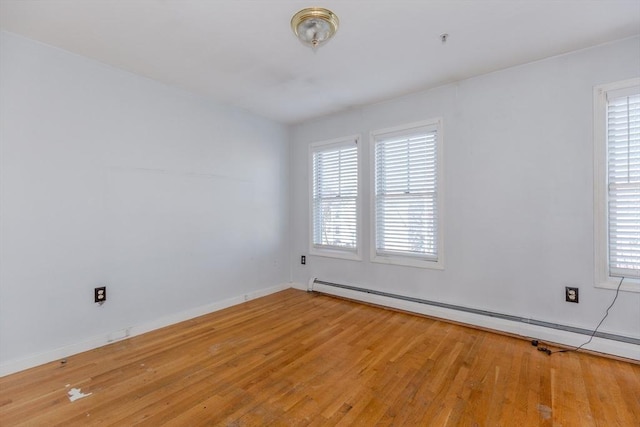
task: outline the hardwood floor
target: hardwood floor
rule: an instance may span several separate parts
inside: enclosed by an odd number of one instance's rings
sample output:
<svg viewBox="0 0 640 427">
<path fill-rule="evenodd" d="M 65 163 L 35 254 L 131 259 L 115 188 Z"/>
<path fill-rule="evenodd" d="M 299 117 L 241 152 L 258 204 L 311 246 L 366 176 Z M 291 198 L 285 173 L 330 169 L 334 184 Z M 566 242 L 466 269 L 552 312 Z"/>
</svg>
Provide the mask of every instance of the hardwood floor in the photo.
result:
<svg viewBox="0 0 640 427">
<path fill-rule="evenodd" d="M 550 356 L 537 351 L 527 341 L 435 320 L 302 291 L 289 290 L 68 358 L 66 364 L 52 363 L 0 378 L 0 426 L 106 425 L 181 426 L 214 425 L 241 426 L 372 425 L 431 426 L 640 426 L 640 365 L 579 353 L 561 353 Z M 72 389 L 88 395 L 72 402 L 68 396 Z"/>
</svg>

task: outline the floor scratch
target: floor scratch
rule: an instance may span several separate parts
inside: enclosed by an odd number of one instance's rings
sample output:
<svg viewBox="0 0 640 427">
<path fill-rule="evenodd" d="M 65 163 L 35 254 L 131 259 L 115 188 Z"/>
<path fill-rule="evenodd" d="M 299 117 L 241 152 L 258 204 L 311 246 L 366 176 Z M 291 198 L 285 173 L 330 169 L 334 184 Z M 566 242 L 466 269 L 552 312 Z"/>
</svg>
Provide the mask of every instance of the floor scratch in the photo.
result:
<svg viewBox="0 0 640 427">
<path fill-rule="evenodd" d="M 540 404 L 539 403 L 537 408 L 540 414 L 544 420 L 550 419 L 551 417 L 552 412 L 551 408 L 545 405 Z"/>
<path fill-rule="evenodd" d="M 73 402 L 76 400 L 86 397 L 92 394 L 93 393 L 82 393 L 81 389 L 77 388 L 73 388 L 68 391 L 68 396 L 70 401 Z"/>
</svg>

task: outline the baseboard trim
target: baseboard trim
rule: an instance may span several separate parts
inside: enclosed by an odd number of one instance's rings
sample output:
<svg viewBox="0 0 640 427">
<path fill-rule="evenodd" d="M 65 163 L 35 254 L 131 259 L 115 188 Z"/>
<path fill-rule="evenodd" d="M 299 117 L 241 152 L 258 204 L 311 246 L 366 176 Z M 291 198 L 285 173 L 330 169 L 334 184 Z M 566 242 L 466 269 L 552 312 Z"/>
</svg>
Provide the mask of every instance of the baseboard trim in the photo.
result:
<svg viewBox="0 0 640 427">
<path fill-rule="evenodd" d="M 308 284 L 296 283 L 285 283 L 233 297 L 220 301 L 166 316 L 159 319 L 92 337 L 84 341 L 22 358 L 0 363 L 0 377 L 61 359 L 115 342 L 149 332 L 203 315 L 217 311 L 290 288 L 306 291 L 311 290 L 313 278 Z M 578 346 L 586 340 L 583 334 L 553 329 L 532 324 L 525 324 L 504 319 L 490 317 L 472 313 L 462 312 L 442 307 L 428 306 L 414 302 L 395 299 L 390 297 L 360 292 L 348 289 L 325 286 L 315 283 L 314 290 L 349 299 L 433 317 L 467 325 L 528 338 L 535 338 L 542 341 L 556 343 L 570 347 Z M 584 349 L 632 360 L 640 362 L 640 345 L 594 337 L 593 341 Z"/>
<path fill-rule="evenodd" d="M 355 290 L 348 287 L 339 287 L 324 285 L 312 279 L 309 284 L 293 283 L 292 288 L 308 291 L 312 290 L 353 300 L 442 319 L 475 327 L 492 330 L 531 339 L 535 338 L 544 342 L 555 343 L 570 347 L 576 347 L 587 341 L 584 334 L 556 329 L 529 323 L 525 323 L 469 312 L 460 311 L 449 308 L 423 304 L 417 302 L 398 299 L 387 296 Z M 586 350 L 606 354 L 636 361 L 640 361 L 640 346 L 633 343 L 594 337 L 591 343 L 583 347 Z"/>
<path fill-rule="evenodd" d="M 137 325 L 95 336 L 81 342 L 65 346 L 22 358 L 0 363 L 0 377 L 54 361 L 63 359 L 72 355 L 95 349 L 108 344 L 139 335 L 197 317 L 217 311 L 290 288 L 291 283 L 283 283 L 278 285 L 254 291 L 213 303 L 197 307 Z"/>
</svg>

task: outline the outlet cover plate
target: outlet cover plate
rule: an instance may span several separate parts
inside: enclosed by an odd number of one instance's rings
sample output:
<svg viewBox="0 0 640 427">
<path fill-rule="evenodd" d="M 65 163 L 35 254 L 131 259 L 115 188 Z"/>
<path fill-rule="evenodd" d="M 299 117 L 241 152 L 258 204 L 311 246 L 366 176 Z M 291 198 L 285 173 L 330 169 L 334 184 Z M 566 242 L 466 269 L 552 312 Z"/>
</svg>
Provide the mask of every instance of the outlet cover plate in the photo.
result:
<svg viewBox="0 0 640 427">
<path fill-rule="evenodd" d="M 94 302 L 97 303 L 104 303 L 106 300 L 107 295 L 106 292 L 106 286 L 101 286 L 103 287 L 98 287 L 94 288 Z"/>
<path fill-rule="evenodd" d="M 576 287 L 565 287 L 565 300 L 566 302 L 577 303 L 579 302 L 579 289 Z"/>
</svg>

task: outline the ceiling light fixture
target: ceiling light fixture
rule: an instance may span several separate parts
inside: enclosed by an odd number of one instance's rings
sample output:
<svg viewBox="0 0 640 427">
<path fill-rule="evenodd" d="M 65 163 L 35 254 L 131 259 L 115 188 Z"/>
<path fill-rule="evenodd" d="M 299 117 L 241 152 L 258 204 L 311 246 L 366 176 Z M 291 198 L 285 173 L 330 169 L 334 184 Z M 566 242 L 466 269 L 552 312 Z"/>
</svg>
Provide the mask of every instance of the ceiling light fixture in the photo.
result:
<svg viewBox="0 0 640 427">
<path fill-rule="evenodd" d="M 328 40 L 334 35 L 338 28 L 339 22 L 338 17 L 328 9 L 312 7 L 314 8 L 306 8 L 298 12 L 292 17 L 291 24 L 292 30 L 303 43 L 315 48 Z"/>
</svg>

